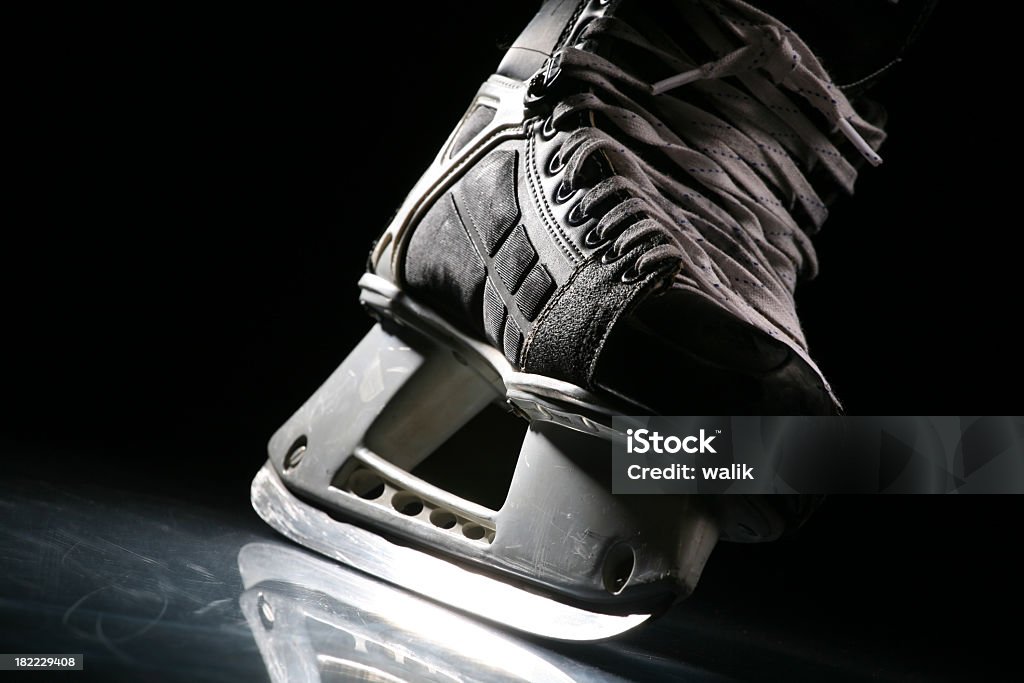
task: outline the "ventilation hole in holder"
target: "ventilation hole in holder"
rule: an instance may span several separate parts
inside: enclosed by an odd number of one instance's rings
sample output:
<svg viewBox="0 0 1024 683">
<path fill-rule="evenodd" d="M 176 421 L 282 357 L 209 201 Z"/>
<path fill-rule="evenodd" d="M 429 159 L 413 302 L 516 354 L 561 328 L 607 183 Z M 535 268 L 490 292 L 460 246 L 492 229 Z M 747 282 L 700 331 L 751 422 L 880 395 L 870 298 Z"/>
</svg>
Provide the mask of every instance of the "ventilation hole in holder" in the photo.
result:
<svg viewBox="0 0 1024 683">
<path fill-rule="evenodd" d="M 262 592 L 258 594 L 257 609 L 261 622 L 266 630 L 270 630 L 273 628 L 275 619 L 274 611 Z"/>
<path fill-rule="evenodd" d="M 481 526 L 474 523 L 468 523 L 463 526 L 462 531 L 464 536 L 472 540 L 479 540 L 485 537 L 486 530 Z"/>
<path fill-rule="evenodd" d="M 435 526 L 442 529 L 451 529 L 456 525 L 457 520 L 454 514 L 442 509 L 437 509 L 432 511 L 429 518 L 431 523 Z"/>
<path fill-rule="evenodd" d="M 384 493 L 384 484 L 382 479 L 376 474 L 368 470 L 362 469 L 353 473 L 349 479 L 348 484 L 348 489 L 353 493 L 366 500 L 374 500 L 380 498 Z"/>
<path fill-rule="evenodd" d="M 308 442 L 306 435 L 302 435 L 293 442 L 286 455 L 283 462 L 285 471 L 291 470 L 298 465 L 301 461 L 307 448 Z"/>
<path fill-rule="evenodd" d="M 391 503 L 395 510 L 407 516 L 415 516 L 421 513 L 424 507 L 422 500 L 413 494 L 406 492 L 399 492 L 393 496 Z"/>
<path fill-rule="evenodd" d="M 605 589 L 612 594 L 619 594 L 627 584 L 634 568 L 635 559 L 632 547 L 623 543 L 613 547 L 608 551 L 603 564 L 603 580 Z"/>
</svg>

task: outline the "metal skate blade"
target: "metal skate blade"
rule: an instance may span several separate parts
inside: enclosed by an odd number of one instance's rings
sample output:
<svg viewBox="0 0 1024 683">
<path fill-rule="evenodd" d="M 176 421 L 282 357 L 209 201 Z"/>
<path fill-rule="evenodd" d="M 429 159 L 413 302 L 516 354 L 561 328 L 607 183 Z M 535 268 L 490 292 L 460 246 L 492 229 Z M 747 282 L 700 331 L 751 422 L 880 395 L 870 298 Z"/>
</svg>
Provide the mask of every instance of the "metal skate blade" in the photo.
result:
<svg viewBox="0 0 1024 683">
<path fill-rule="evenodd" d="M 407 547 L 397 545 L 370 531 L 334 519 L 322 511 L 299 500 L 287 490 L 268 462 L 258 472 L 252 483 L 251 498 L 254 509 L 272 527 L 297 543 L 380 579 L 468 613 L 523 632 L 543 637 L 569 641 L 590 641 L 610 638 L 637 626 L 649 618 L 651 614 L 607 615 L 569 606 L 473 572 L 441 559 Z"/>
</svg>

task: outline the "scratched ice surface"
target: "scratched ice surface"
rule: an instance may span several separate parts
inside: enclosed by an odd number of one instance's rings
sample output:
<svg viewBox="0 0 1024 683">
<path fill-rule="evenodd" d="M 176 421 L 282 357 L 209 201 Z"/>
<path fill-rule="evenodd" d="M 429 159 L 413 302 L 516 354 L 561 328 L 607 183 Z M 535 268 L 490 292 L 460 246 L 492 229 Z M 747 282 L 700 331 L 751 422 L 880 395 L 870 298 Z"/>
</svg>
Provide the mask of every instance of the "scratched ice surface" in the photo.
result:
<svg viewBox="0 0 1024 683">
<path fill-rule="evenodd" d="M 249 508 L 246 491 L 227 491 L 214 508 L 132 490 L 0 479 L 0 653 L 85 654 L 85 673 L 61 673 L 69 681 L 324 682 L 355 680 L 460 681 L 681 681 L 762 680 L 814 681 L 1001 680 L 989 674 L 1016 652 L 995 638 L 981 649 L 966 636 L 975 631 L 1015 634 L 967 617 L 984 613 L 985 602 L 956 601 L 955 592 L 934 590 L 964 570 L 942 564 L 948 550 L 938 542 L 954 517 L 947 511 L 928 544 L 904 545 L 905 529 L 929 529 L 942 509 L 901 507 L 896 500 L 871 516 L 854 502 L 832 501 L 851 509 L 833 521 L 847 520 L 844 535 L 822 537 L 810 529 L 801 542 L 759 548 L 722 546 L 696 594 L 663 616 L 607 643 L 569 644 L 524 639 L 440 607 L 299 548 L 269 530 Z M 887 534 L 891 559 L 855 555 L 866 536 Z M 1008 556 L 966 536 L 956 540 L 982 559 Z M 993 586 L 1012 600 L 1000 563 L 980 562 L 986 576 L 994 573 Z M 1011 523 L 1015 505 L 997 500 L 992 517 Z"/>
<path fill-rule="evenodd" d="M 0 498 L 0 635 L 3 651 L 84 653 L 87 677 L 106 680 L 132 680 L 261 681 L 267 677 L 252 636 L 237 602 L 242 589 L 233 550 L 263 531 L 254 523 L 250 533 L 244 526 L 224 524 L 220 513 L 124 493 L 91 490 L 80 493 L 39 483 L 18 485 L 3 483 Z M 81 674 L 65 674 L 83 680 Z"/>
<path fill-rule="evenodd" d="M 607 644 L 562 651 L 521 638 L 389 586 L 282 540 L 242 504 L 225 510 L 122 491 L 0 480 L 0 653 L 84 653 L 85 673 L 64 673 L 77 681 L 285 681 L 292 683 L 357 680 L 610 682 L 628 680 L 642 665 L 644 680 L 720 681 L 725 679 L 682 662 L 652 659 L 647 653 Z"/>
</svg>

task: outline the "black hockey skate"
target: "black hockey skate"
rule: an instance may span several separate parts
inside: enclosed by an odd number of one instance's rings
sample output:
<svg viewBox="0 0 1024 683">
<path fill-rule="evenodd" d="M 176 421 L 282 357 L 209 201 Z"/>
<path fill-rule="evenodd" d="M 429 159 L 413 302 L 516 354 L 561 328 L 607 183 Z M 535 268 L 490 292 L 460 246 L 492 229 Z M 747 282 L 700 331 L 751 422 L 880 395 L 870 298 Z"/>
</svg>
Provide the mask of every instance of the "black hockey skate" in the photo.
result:
<svg viewBox="0 0 1024 683">
<path fill-rule="evenodd" d="M 808 352 L 792 300 L 796 281 L 816 270 L 811 236 L 827 217 L 826 195 L 852 191 L 858 161 L 877 163 L 882 130 L 859 115 L 803 42 L 782 23 L 738 0 L 643 3 L 552 1 L 546 4 L 489 79 L 371 253 L 369 271 L 360 281 L 362 302 L 378 322 L 336 372 L 272 438 L 269 461 L 253 483 L 253 503 L 266 522 L 302 544 L 412 590 L 524 631 L 563 639 L 596 639 L 620 633 L 693 589 L 716 540 L 770 541 L 803 515 L 802 501 L 735 498 L 725 505 L 694 496 L 612 496 L 608 483 L 612 415 L 677 414 L 831 414 L 839 405 Z M 491 510 L 422 480 L 409 472 L 485 406 L 496 402 L 531 422 L 504 505 Z"/>
</svg>

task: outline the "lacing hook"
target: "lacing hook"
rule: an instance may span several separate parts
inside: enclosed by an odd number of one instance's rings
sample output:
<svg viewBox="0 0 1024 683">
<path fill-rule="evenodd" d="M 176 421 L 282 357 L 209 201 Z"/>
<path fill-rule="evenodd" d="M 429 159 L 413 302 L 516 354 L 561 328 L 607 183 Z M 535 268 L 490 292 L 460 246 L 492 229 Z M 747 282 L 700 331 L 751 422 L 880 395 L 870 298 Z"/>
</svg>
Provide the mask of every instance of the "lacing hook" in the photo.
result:
<svg viewBox="0 0 1024 683">
<path fill-rule="evenodd" d="M 527 111 L 533 114 L 541 116 L 549 114 L 551 109 L 550 96 L 554 90 L 557 81 L 562 72 L 562 52 L 558 51 L 546 60 L 543 66 L 530 78 L 524 98 L 524 105 Z"/>
</svg>

